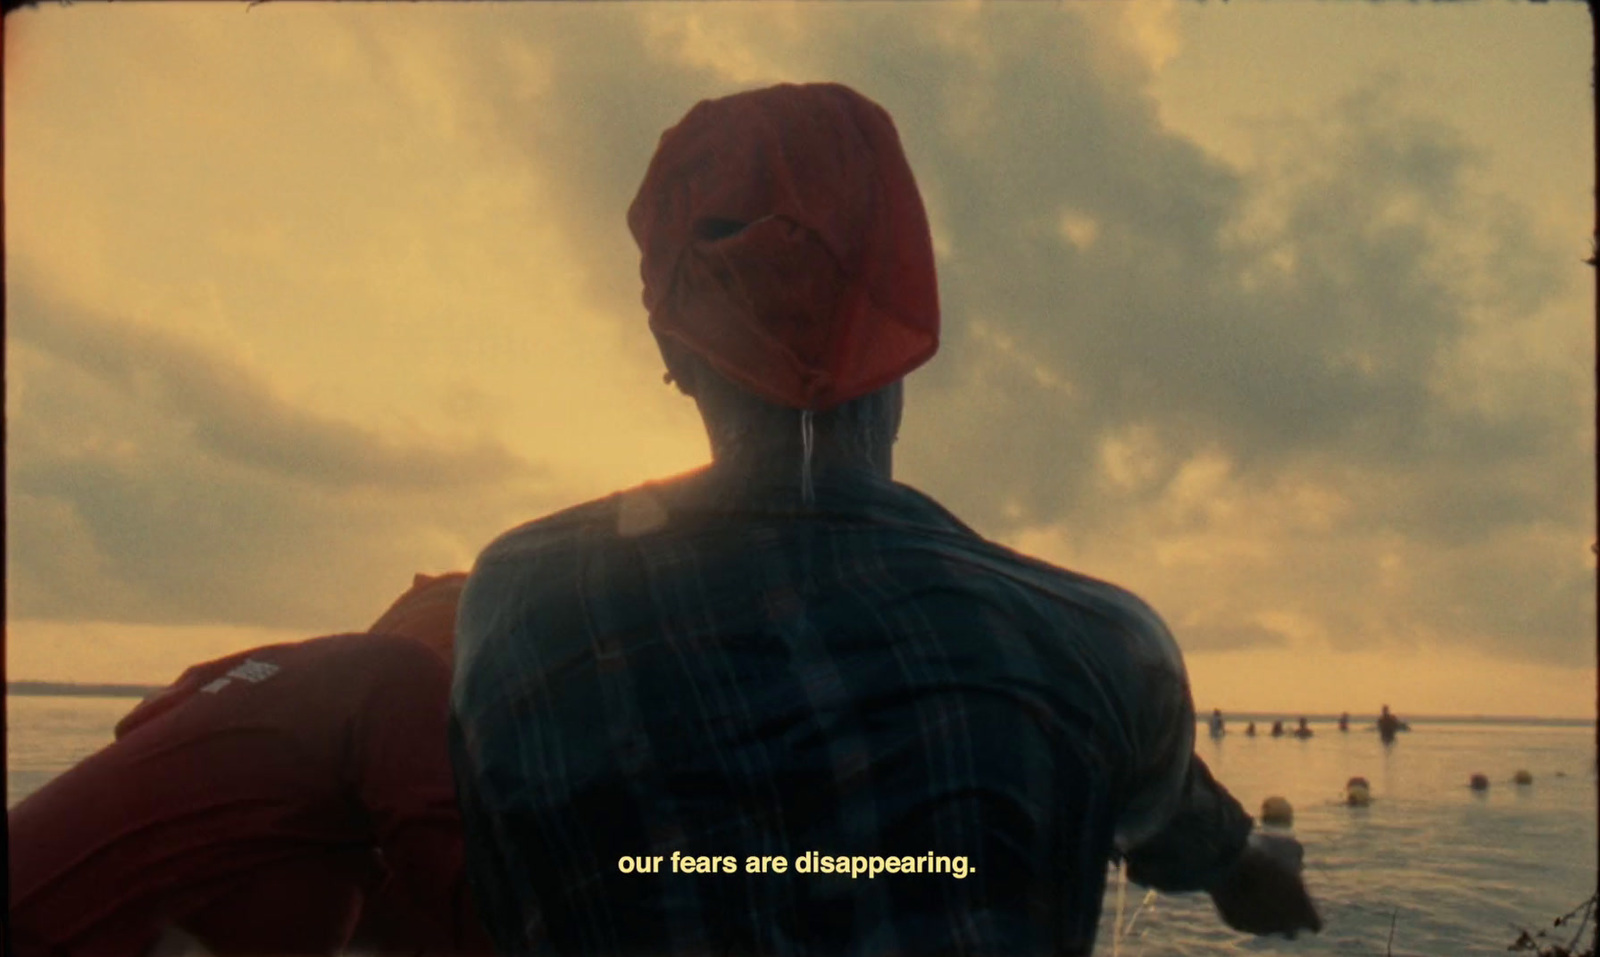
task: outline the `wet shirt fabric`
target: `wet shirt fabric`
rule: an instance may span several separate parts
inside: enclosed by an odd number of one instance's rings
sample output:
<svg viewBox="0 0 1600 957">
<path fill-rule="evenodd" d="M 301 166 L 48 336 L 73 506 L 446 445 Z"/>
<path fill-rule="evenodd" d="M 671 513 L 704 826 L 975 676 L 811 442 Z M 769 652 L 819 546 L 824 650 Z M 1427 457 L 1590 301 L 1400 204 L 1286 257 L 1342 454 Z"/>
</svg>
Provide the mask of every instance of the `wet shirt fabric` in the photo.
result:
<svg viewBox="0 0 1600 957">
<path fill-rule="evenodd" d="M 476 901 L 502 952 L 760 954 L 1090 953 L 1111 856 L 1124 850 L 1135 878 L 1168 891 L 1200 889 L 1238 858 L 1252 821 L 1193 754 L 1195 721 L 1180 654 L 1159 617 L 1127 591 L 1023 557 L 981 538 L 917 491 L 861 472 L 819 475 L 814 505 L 803 507 L 793 483 L 733 477 L 714 468 L 595 501 L 512 530 L 481 555 L 460 606 L 451 736 Z M 968 874 L 801 874 L 797 861 L 813 850 L 824 856 L 964 857 Z M 733 873 L 673 873 L 673 855 L 737 859 Z M 785 872 L 751 872 L 752 856 L 786 858 Z M 659 858 L 657 872 L 625 872 L 622 858 Z"/>
<path fill-rule="evenodd" d="M 179 927 L 219 954 L 335 953 L 356 932 L 386 952 L 487 952 L 487 943 L 468 903 L 462 871 L 460 826 L 446 746 L 449 668 L 439 656 L 410 638 L 363 634 L 335 636 L 260 648 L 190 668 L 167 690 L 147 699 L 118 724 L 115 741 L 29 796 L 9 812 L 12 929 L 20 954 L 85 955 L 143 954 L 167 924 Z"/>
</svg>

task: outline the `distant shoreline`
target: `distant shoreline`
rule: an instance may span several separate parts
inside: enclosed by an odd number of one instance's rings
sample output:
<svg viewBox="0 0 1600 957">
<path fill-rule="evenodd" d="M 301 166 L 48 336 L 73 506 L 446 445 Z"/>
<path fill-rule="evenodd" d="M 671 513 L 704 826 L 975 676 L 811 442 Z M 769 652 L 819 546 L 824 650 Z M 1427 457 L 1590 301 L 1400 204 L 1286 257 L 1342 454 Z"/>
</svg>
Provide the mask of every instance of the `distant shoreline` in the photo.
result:
<svg viewBox="0 0 1600 957">
<path fill-rule="evenodd" d="M 126 698 L 142 698 L 165 689 L 162 685 L 33 681 L 9 681 L 6 686 L 7 696 L 48 696 Z M 1402 719 L 1413 725 L 1490 724 L 1529 725 L 1567 727 L 1592 727 L 1597 723 L 1594 717 L 1546 717 L 1522 715 L 1421 715 L 1403 714 Z M 1274 721 L 1297 722 L 1301 714 L 1260 712 L 1225 712 L 1224 717 L 1230 730 L 1242 732 L 1243 724 L 1251 721 L 1269 724 Z M 1352 714 L 1349 719 L 1353 731 L 1365 730 L 1376 720 L 1376 714 Z M 1337 722 L 1339 715 L 1309 713 L 1304 715 L 1311 725 L 1331 725 Z M 1204 725 L 1209 719 L 1209 711 L 1197 711 L 1197 722 Z"/>
<path fill-rule="evenodd" d="M 120 698 L 142 698 L 162 690 L 166 686 L 110 683 L 78 683 L 35 681 L 11 681 L 6 683 L 6 695 L 11 696 L 54 696 Z"/>
</svg>

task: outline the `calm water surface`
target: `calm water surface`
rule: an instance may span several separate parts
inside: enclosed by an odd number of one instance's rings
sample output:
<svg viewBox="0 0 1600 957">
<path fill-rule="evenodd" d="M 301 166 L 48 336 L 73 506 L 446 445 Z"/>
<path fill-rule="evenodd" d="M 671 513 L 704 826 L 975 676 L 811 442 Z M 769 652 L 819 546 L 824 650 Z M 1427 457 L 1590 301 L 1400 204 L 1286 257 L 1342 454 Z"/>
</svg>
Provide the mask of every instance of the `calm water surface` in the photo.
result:
<svg viewBox="0 0 1600 957">
<path fill-rule="evenodd" d="M 1318 726 L 1312 739 L 1245 737 L 1237 728 L 1217 741 L 1202 735 L 1197 749 L 1217 776 L 1253 814 L 1267 796 L 1285 796 L 1295 808 L 1293 832 L 1306 847 L 1306 879 L 1326 922 L 1322 934 L 1293 941 L 1248 938 L 1224 927 L 1204 895 L 1160 897 L 1141 908 L 1146 892 L 1131 884 L 1125 889 L 1123 926 L 1133 925 L 1118 947 L 1114 938 L 1116 885 L 1109 890 L 1097 953 L 1131 955 L 1279 954 L 1382 956 L 1391 945 L 1393 955 L 1505 955 L 1520 926 L 1539 930 L 1595 892 L 1597 860 L 1595 752 L 1593 727 L 1418 723 L 1387 749 L 1369 729 L 1339 733 L 1333 725 Z M 1367 808 L 1350 808 L 1339 801 L 1345 781 L 1359 774 L 1370 781 L 1374 802 Z M 1466 787 L 1472 773 L 1485 773 L 1492 782 L 1485 794 Z M 1535 775 L 1532 786 L 1517 787 L 1512 776 L 1521 768 Z"/>
<path fill-rule="evenodd" d="M 1596 889 L 1597 820 L 1594 737 L 1592 728 L 1420 723 L 1387 749 L 1370 730 L 1342 733 L 1323 725 L 1312 740 L 1247 738 L 1236 729 L 1218 741 L 1201 734 L 1198 750 L 1216 774 L 1254 814 L 1267 796 L 1282 795 L 1295 806 L 1294 832 L 1306 846 L 1307 880 L 1326 920 L 1323 934 L 1291 942 L 1242 936 L 1222 926 L 1204 895 L 1148 897 L 1141 887 L 1126 885 L 1120 942 L 1115 931 L 1117 885 L 1111 881 L 1097 953 L 1141 957 L 1230 954 L 1353 955 L 1380 957 L 1392 946 L 1393 955 L 1504 955 L 1519 926 L 1537 929 L 1586 899 Z M 131 698 L 8 697 L 8 807 L 111 739 L 111 727 L 137 702 Z M 1358 774 L 1372 782 L 1373 804 L 1351 809 L 1338 802 L 1345 781 Z M 1465 785 L 1479 771 L 1493 781 L 1487 793 L 1473 792 Z M 1519 768 L 1534 774 L 1533 785 L 1519 788 L 1511 779 Z"/>
<path fill-rule="evenodd" d="M 138 703 L 138 698 L 67 697 L 8 695 L 6 701 L 7 807 L 11 806 L 78 761 L 112 741 L 114 724 Z"/>
</svg>

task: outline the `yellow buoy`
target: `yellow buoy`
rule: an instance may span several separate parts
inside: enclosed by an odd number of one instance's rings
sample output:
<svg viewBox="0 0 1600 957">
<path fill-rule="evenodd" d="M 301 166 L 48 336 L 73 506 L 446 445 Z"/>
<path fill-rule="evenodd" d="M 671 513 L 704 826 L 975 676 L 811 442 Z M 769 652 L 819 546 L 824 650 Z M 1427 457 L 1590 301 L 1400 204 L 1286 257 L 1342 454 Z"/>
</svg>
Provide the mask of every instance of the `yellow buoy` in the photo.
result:
<svg viewBox="0 0 1600 957">
<path fill-rule="evenodd" d="M 1263 803 L 1261 813 L 1262 822 L 1269 825 L 1286 826 L 1292 825 L 1293 819 L 1293 811 L 1292 806 L 1288 800 L 1280 796 L 1274 796 L 1266 799 Z"/>
</svg>

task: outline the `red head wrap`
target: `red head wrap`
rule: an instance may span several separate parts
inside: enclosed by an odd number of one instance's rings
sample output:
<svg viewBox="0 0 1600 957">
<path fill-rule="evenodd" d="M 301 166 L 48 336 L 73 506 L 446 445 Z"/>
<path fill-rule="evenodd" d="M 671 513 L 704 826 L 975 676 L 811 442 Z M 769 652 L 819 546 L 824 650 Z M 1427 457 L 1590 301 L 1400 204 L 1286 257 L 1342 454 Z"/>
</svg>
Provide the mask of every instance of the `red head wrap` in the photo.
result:
<svg viewBox="0 0 1600 957">
<path fill-rule="evenodd" d="M 740 386 L 783 406 L 821 411 L 887 386 L 926 361 L 938 350 L 939 312 L 933 247 L 924 208 L 891 117 L 880 106 L 838 84 L 783 85 L 700 102 L 662 137 L 627 219 L 641 251 L 645 304 L 656 336 L 674 338 Z"/>
</svg>

